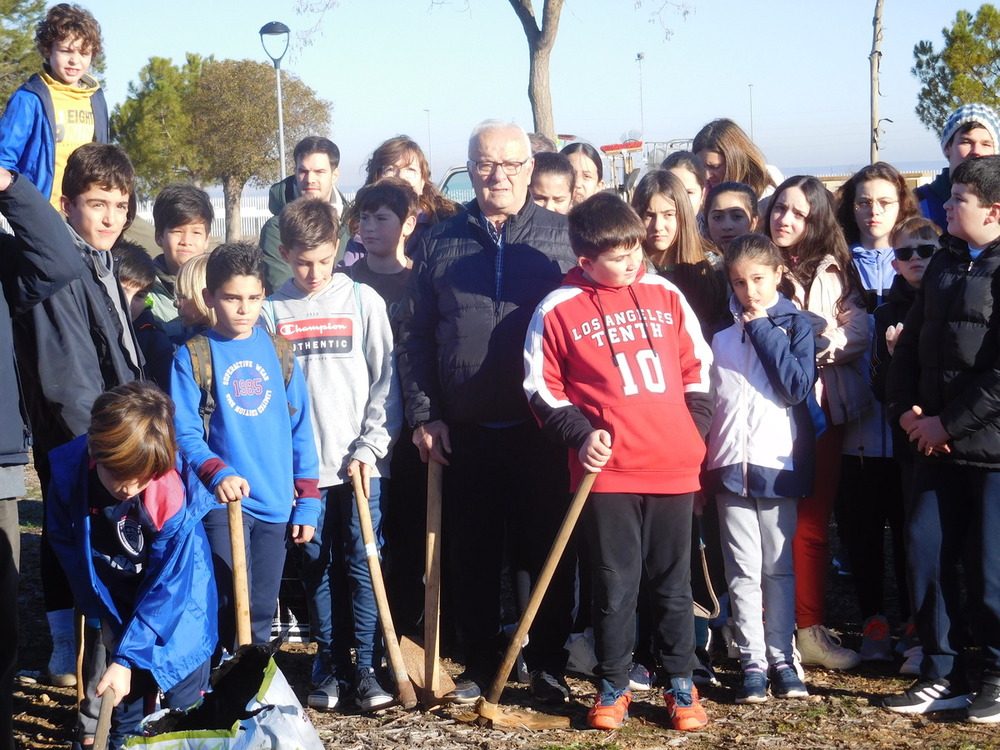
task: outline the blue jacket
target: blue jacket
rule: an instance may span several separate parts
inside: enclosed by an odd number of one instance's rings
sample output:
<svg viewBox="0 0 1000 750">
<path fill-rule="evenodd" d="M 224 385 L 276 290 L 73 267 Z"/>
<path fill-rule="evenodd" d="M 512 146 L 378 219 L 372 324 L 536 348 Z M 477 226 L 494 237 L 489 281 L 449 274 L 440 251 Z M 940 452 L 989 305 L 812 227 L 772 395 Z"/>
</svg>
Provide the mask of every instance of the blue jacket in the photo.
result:
<svg viewBox="0 0 1000 750">
<path fill-rule="evenodd" d="M 944 203 L 950 198 L 951 184 L 948 168 L 945 168 L 932 182 L 918 187 L 914 191 L 922 215 L 937 224 L 943 231 L 947 231 L 947 221 L 944 209 Z"/>
<path fill-rule="evenodd" d="M 287 389 L 283 381 L 282 366 L 269 334 L 256 326 L 247 339 L 227 339 L 212 331 L 207 332 L 212 361 L 212 388 L 216 407 L 210 418 L 208 438 L 200 409 L 203 394 L 196 380 L 188 347 L 182 345 L 175 354 L 171 376 L 171 395 L 176 405 L 175 424 L 179 449 L 212 493 L 225 477 L 237 475 L 247 479 L 251 493 L 242 500 L 244 512 L 265 522 L 317 526 L 319 511 L 319 463 L 312 425 L 308 392 L 301 368 L 296 361 Z"/>
<path fill-rule="evenodd" d="M 707 443 L 707 491 L 728 491 L 746 497 L 760 498 L 805 497 L 812 493 L 815 467 L 815 429 L 808 404 L 817 375 L 814 337 L 811 326 L 803 314 L 789 301 L 779 294 L 768 310 L 768 316 L 743 323 L 741 307 L 734 297 L 729 305 L 736 323 L 715 335 L 712 346 L 713 354 L 712 376 L 715 398 L 714 416 Z"/>
<path fill-rule="evenodd" d="M 47 199 L 51 196 L 55 165 L 56 144 L 55 139 L 55 115 L 51 97 L 47 86 L 41 76 L 35 74 L 12 95 L 0 120 L 0 166 L 23 175 L 31 181 Z M 95 142 L 109 143 L 109 121 L 107 104 L 102 91 L 99 87 L 90 99 L 94 116 Z"/>
<path fill-rule="evenodd" d="M 201 518 L 215 501 L 202 487 L 193 472 L 179 464 L 178 469 L 154 481 L 142 492 L 142 501 L 149 515 L 156 521 L 160 531 L 150 549 L 146 572 L 137 594 L 134 612 L 118 612 L 106 583 L 97 576 L 92 556 L 88 488 L 89 456 L 85 434 L 49 453 L 52 479 L 45 504 L 49 539 L 68 577 L 77 604 L 88 617 L 100 617 L 115 638 L 114 660 L 122 665 L 151 672 L 159 687 L 166 691 L 190 674 L 213 654 L 217 639 L 217 594 L 211 555 Z"/>
</svg>

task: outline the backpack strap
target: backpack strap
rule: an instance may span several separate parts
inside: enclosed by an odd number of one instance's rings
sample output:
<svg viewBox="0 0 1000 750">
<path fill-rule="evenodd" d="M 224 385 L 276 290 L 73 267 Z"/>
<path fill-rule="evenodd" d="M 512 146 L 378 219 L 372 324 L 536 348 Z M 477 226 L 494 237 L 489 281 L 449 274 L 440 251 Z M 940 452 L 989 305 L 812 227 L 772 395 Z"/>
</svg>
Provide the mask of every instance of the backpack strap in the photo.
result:
<svg viewBox="0 0 1000 750">
<path fill-rule="evenodd" d="M 199 413 L 203 421 L 205 439 L 208 440 L 210 418 L 216 407 L 213 392 L 213 375 L 212 358 L 209 340 L 202 334 L 197 334 L 186 341 L 185 345 L 191 357 L 192 369 L 195 380 L 201 391 L 201 400 L 199 406 Z"/>
<path fill-rule="evenodd" d="M 295 358 L 293 346 L 287 339 L 278 334 L 268 332 L 281 364 L 283 379 L 287 397 L 287 390 L 289 386 L 294 369 L 295 362 Z M 289 414 L 293 416 L 298 411 L 289 401 L 288 404 Z"/>
</svg>

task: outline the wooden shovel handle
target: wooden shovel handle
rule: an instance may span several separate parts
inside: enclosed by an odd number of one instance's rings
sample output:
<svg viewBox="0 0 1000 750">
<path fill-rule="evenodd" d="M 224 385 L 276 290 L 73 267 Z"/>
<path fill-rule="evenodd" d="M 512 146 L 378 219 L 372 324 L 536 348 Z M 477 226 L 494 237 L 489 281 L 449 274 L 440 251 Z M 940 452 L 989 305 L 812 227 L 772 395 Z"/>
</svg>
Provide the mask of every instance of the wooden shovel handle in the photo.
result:
<svg viewBox="0 0 1000 750">
<path fill-rule="evenodd" d="M 425 662 L 424 667 L 425 693 L 423 704 L 428 707 L 435 704 L 440 686 L 439 642 L 440 620 L 441 542 L 442 487 L 443 475 L 443 465 L 431 459 L 427 463 L 428 469 L 426 533 L 424 624 L 424 650 Z"/>
<path fill-rule="evenodd" d="M 252 638 L 246 557 L 241 501 L 237 500 L 227 503 L 230 534 L 232 569 L 237 636 L 237 646 L 252 644 Z"/>
<path fill-rule="evenodd" d="M 93 746 L 94 750 L 107 750 L 112 716 L 116 697 L 115 691 L 112 687 L 108 686 L 102 695 L 101 700 L 101 706 Z"/>
<path fill-rule="evenodd" d="M 540 573 L 535 583 L 516 630 L 508 645 L 504 658 L 485 699 L 490 705 L 497 703 L 514 665 L 519 651 L 530 628 L 585 503 L 596 477 L 596 473 L 586 473 L 582 479 L 571 502 Z"/>
<path fill-rule="evenodd" d="M 371 577 L 372 585 L 390 664 L 396 683 L 398 701 L 407 709 L 415 707 L 417 703 L 415 691 L 407 673 L 393 623 L 383 578 L 368 499 L 365 496 L 360 471 L 354 474 L 352 479 L 361 530 Z"/>
</svg>

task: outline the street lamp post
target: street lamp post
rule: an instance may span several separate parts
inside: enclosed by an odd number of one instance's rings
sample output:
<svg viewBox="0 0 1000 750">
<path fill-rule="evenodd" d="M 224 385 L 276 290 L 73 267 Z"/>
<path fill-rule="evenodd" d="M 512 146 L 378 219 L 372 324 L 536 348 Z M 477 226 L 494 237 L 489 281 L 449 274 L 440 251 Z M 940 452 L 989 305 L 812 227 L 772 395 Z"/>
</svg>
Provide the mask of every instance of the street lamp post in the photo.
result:
<svg viewBox="0 0 1000 750">
<path fill-rule="evenodd" d="M 281 22 L 273 21 L 264 25 L 259 32 L 264 50 L 273 63 L 276 74 L 277 106 L 278 112 L 279 158 L 280 159 L 278 181 L 282 180 L 285 175 L 285 150 L 283 124 L 283 104 L 282 100 L 280 64 L 289 47 L 290 28 Z M 274 44 L 280 46 L 283 38 L 284 43 L 279 54 L 275 55 L 268 48 L 268 40 L 273 40 Z"/>
<path fill-rule="evenodd" d="M 639 81 L 639 98 L 640 120 L 640 132 L 644 138 L 644 123 L 643 98 L 642 63 L 645 57 L 643 51 L 636 54 L 636 61 L 638 65 Z"/>
</svg>

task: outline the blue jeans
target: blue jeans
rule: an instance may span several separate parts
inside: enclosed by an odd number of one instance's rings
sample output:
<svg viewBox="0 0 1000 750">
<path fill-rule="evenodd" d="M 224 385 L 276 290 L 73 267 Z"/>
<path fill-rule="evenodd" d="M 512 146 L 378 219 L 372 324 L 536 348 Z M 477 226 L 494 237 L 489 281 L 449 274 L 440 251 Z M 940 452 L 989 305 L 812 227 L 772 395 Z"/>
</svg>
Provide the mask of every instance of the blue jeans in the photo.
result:
<svg viewBox="0 0 1000 750">
<path fill-rule="evenodd" d="M 957 564 L 961 561 L 964 567 L 972 629 L 983 650 L 983 675 L 1000 676 L 1000 543 L 1000 472 L 948 464 L 936 459 L 920 459 L 915 466 L 912 495 L 906 500 L 906 542 L 912 603 L 918 633 L 924 652 L 920 676 L 930 679 L 945 678 L 965 683 L 961 613 Z"/>
<path fill-rule="evenodd" d="M 270 642 L 272 623 L 275 612 L 286 550 L 285 543 L 287 524 L 265 522 L 244 512 L 243 519 L 250 607 L 251 626 L 253 643 L 264 644 Z M 236 632 L 228 510 L 223 507 L 208 511 L 203 521 L 212 554 L 219 595 L 219 647 L 235 653 Z"/>
<path fill-rule="evenodd" d="M 348 483 L 321 489 L 320 516 L 313 539 L 301 547 L 304 560 L 300 571 L 309 602 L 311 635 L 318 645 L 318 653 L 328 653 L 332 664 L 339 673 L 346 673 L 350 666 L 350 648 L 355 646 L 358 667 L 375 666 L 378 620 L 377 609 L 352 486 Z M 382 548 L 382 480 L 372 477 L 370 483 L 369 505 L 378 549 Z"/>
</svg>

